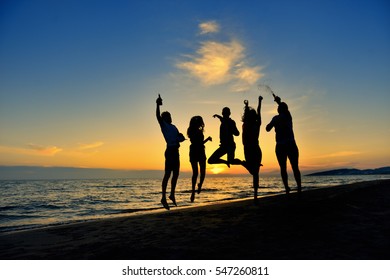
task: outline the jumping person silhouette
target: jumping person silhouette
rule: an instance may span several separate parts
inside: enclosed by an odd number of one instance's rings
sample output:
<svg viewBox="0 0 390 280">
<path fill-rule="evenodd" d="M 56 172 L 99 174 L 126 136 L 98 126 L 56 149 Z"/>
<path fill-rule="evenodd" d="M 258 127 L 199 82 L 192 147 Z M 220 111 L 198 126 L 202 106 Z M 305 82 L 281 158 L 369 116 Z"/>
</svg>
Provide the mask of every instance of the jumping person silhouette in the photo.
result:
<svg viewBox="0 0 390 280">
<path fill-rule="evenodd" d="M 191 118 L 189 126 L 187 132 L 188 137 L 189 137 L 191 142 L 189 155 L 193 173 L 192 178 L 192 191 L 190 201 L 194 203 L 195 195 L 195 188 L 199 171 L 198 168 L 198 163 L 200 170 L 200 181 L 198 185 L 197 193 L 200 194 L 201 190 L 205 177 L 206 171 L 206 159 L 205 148 L 204 144 L 208 141 L 212 141 L 211 136 L 204 140 L 204 133 L 203 135 L 205 125 L 201 116 L 195 116 Z"/>
<path fill-rule="evenodd" d="M 265 127 L 268 132 L 274 127 L 275 128 L 276 140 L 276 148 L 275 150 L 280 169 L 282 179 L 287 195 L 291 190 L 288 185 L 287 162 L 287 158 L 289 159 L 294 175 L 297 185 L 298 192 L 301 192 L 301 176 L 298 164 L 299 155 L 299 151 L 294 137 L 292 117 L 287 105 L 285 102 L 281 102 L 281 98 L 274 95 L 274 100 L 278 105 L 278 115 L 274 116 L 270 123 Z"/>
<path fill-rule="evenodd" d="M 175 198 L 175 190 L 179 174 L 180 165 L 179 150 L 180 145 L 179 143 L 185 140 L 183 134 L 179 133 L 178 129 L 172 124 L 172 120 L 170 112 L 164 112 L 160 114 L 160 106 L 162 106 L 162 100 L 160 94 L 156 101 L 157 106 L 156 109 L 156 116 L 165 140 L 167 144 L 165 152 L 165 173 L 162 182 L 162 197 L 161 202 L 164 207 L 168 210 L 170 209 L 166 199 L 166 193 L 168 181 L 172 172 L 171 187 L 171 192 L 169 198 L 175 206 L 177 206 Z"/>
<path fill-rule="evenodd" d="M 242 162 L 242 164 L 249 172 L 253 177 L 254 199 L 257 203 L 257 199 L 259 184 L 259 174 L 262 158 L 262 152 L 259 145 L 259 141 L 260 127 L 262 122 L 261 117 L 261 105 L 263 97 L 259 95 L 258 100 L 258 104 L 257 111 L 249 106 L 248 100 L 243 101 L 245 105 L 244 109 L 244 113 L 242 119 L 243 123 L 242 130 L 242 140 L 244 148 L 245 161 Z"/>
<path fill-rule="evenodd" d="M 229 117 L 231 113 L 229 108 L 225 107 L 222 112 L 222 116 L 216 114 L 212 117 L 217 118 L 221 121 L 220 130 L 220 147 L 212 154 L 208 160 L 208 164 L 226 164 L 229 168 L 231 164 L 237 165 L 241 164 L 241 160 L 235 158 L 235 153 L 236 145 L 234 141 L 234 136 L 239 136 L 239 132 L 236 126 L 236 122 Z M 227 153 L 227 160 L 220 159 Z"/>
</svg>

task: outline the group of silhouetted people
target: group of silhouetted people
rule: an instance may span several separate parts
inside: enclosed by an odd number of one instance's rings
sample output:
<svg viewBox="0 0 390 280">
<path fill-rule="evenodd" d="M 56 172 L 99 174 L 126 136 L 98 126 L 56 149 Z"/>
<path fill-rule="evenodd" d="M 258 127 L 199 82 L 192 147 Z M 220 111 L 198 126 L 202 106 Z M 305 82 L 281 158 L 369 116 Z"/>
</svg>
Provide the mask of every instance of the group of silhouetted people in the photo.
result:
<svg viewBox="0 0 390 280">
<path fill-rule="evenodd" d="M 222 112 L 222 116 L 216 114 L 212 117 L 220 119 L 220 146 L 208 159 L 208 164 L 225 164 L 229 167 L 232 165 L 243 165 L 253 177 L 254 198 L 257 203 L 259 183 L 259 174 L 262 158 L 262 152 L 259 143 L 260 126 L 262 122 L 261 115 L 261 110 L 262 96 L 259 96 L 257 110 L 250 107 L 247 100 L 244 101 L 244 112 L 242 118 L 242 140 L 244 148 L 245 161 L 235 158 L 236 145 L 233 137 L 241 135 L 237 128 L 235 121 L 230 118 L 231 111 L 228 107 L 223 108 Z M 274 116 L 271 121 L 265 128 L 268 132 L 275 128 L 276 140 L 276 146 L 275 150 L 280 169 L 282 179 L 287 195 L 291 190 L 288 185 L 287 164 L 287 158 L 289 159 L 297 185 L 298 192 L 301 192 L 301 177 L 298 165 L 299 151 L 295 141 L 293 129 L 292 117 L 285 102 L 281 102 L 281 98 L 274 95 L 274 100 L 278 105 L 278 115 Z M 161 203 L 168 211 L 170 208 L 166 198 L 167 187 L 169 179 L 172 173 L 171 186 L 171 191 L 169 198 L 176 207 L 175 190 L 180 168 L 179 149 L 180 145 L 185 139 L 184 135 L 172 124 L 172 119 L 169 112 L 160 113 L 160 108 L 163 99 L 159 96 L 156 101 L 157 105 L 156 112 L 156 116 L 167 145 L 165 152 L 165 171 L 162 183 L 162 196 Z M 192 203 L 195 199 L 195 193 L 201 192 L 206 172 L 206 164 L 205 143 L 213 139 L 210 137 L 204 138 L 204 127 L 205 125 L 201 116 L 195 116 L 191 118 L 187 133 L 191 143 L 189 155 L 193 172 L 192 179 L 192 188 L 190 200 Z M 200 171 L 200 180 L 196 188 L 197 179 Z M 227 155 L 227 160 L 222 159 L 223 155 Z"/>
</svg>

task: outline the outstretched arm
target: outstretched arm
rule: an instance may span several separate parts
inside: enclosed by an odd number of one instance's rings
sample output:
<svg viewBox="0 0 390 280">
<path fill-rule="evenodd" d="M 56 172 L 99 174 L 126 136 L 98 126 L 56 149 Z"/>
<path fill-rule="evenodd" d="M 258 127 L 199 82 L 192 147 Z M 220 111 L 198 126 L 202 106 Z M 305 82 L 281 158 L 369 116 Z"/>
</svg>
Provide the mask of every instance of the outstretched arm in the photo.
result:
<svg viewBox="0 0 390 280">
<path fill-rule="evenodd" d="M 220 118 L 218 119 L 222 120 L 222 116 L 218 115 L 219 114 L 215 114 L 214 113 L 213 118 Z"/>
</svg>

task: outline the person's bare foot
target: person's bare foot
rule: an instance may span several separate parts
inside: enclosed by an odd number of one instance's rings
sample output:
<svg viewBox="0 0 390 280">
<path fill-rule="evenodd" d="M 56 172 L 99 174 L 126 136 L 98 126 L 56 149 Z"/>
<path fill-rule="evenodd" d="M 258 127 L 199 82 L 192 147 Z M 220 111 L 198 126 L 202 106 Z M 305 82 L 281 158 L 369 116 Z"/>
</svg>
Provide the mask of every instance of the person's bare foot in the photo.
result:
<svg viewBox="0 0 390 280">
<path fill-rule="evenodd" d="M 199 183 L 198 186 L 197 193 L 200 194 L 202 187 Z"/>
<path fill-rule="evenodd" d="M 165 209 L 170 210 L 170 208 L 167 202 L 166 198 L 163 198 L 162 197 L 161 202 Z"/>
<path fill-rule="evenodd" d="M 173 195 L 170 195 L 169 198 L 173 203 L 176 207 L 177 206 L 175 198 Z"/>
</svg>

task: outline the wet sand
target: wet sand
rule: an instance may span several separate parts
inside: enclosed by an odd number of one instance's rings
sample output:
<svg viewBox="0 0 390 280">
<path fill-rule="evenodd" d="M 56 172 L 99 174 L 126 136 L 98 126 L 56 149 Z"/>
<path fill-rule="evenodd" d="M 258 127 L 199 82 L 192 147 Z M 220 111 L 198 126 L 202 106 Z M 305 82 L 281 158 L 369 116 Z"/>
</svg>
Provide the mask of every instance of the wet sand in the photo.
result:
<svg viewBox="0 0 390 280">
<path fill-rule="evenodd" d="M 0 234 L 0 259 L 14 259 L 75 260 L 88 259 L 92 260 L 173 259 L 260 259 L 277 260 L 294 259 L 299 260 L 390 259 L 390 180 L 380 180 L 306 191 L 301 194 L 279 195 L 261 198 L 256 206 L 250 198 L 241 200 L 211 205 L 187 208 L 174 208 L 170 211 L 159 211 L 152 213 L 134 216 L 106 219 L 82 223 L 11 233 Z"/>
</svg>

